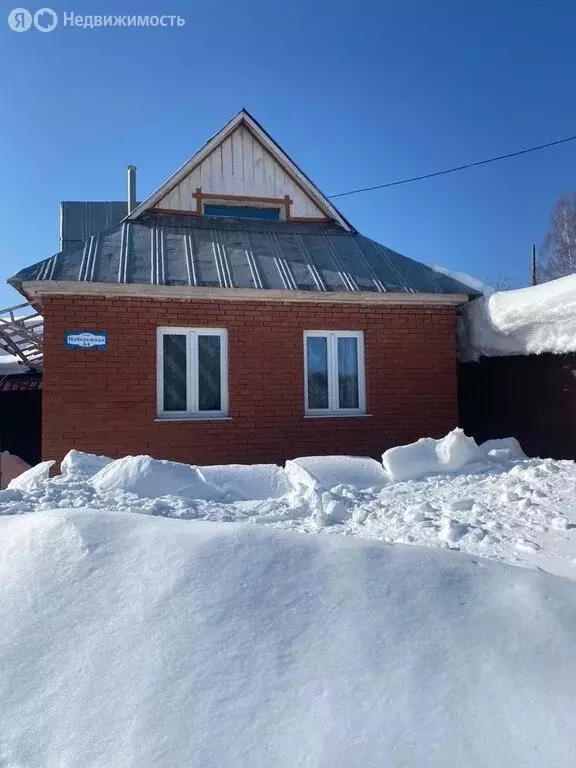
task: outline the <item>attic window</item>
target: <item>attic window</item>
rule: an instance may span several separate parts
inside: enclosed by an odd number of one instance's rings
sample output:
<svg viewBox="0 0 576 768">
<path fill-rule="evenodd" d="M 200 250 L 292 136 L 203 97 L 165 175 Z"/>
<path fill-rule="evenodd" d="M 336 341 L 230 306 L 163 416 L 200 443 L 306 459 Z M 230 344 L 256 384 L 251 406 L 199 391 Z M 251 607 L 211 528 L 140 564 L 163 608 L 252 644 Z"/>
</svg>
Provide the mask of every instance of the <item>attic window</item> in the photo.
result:
<svg viewBox="0 0 576 768">
<path fill-rule="evenodd" d="M 237 218 L 274 220 L 280 220 L 280 208 L 242 206 L 213 204 L 204 204 L 203 209 L 204 215 L 211 216 Z"/>
</svg>

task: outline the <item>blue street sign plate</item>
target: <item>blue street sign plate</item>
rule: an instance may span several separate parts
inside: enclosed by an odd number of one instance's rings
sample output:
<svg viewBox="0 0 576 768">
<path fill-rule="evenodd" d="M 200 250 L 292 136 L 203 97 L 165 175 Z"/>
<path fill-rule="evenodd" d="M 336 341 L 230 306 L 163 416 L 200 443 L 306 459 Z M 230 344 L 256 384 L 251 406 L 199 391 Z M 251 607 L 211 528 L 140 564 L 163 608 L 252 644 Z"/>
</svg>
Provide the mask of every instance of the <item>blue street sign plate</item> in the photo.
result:
<svg viewBox="0 0 576 768">
<path fill-rule="evenodd" d="M 85 348 L 83 349 L 94 348 L 103 349 L 107 347 L 108 343 L 108 333 L 103 331 L 65 331 L 65 347 L 69 349 L 74 349 Z"/>
</svg>

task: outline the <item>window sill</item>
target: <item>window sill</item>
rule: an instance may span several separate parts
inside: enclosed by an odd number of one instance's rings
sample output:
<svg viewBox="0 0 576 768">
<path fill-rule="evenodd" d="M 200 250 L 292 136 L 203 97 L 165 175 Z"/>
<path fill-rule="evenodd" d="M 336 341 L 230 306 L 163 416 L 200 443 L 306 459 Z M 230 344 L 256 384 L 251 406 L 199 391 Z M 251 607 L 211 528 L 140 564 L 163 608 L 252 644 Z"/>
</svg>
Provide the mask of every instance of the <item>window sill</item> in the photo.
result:
<svg viewBox="0 0 576 768">
<path fill-rule="evenodd" d="M 340 418 L 361 418 L 372 417 L 372 414 L 366 413 L 344 413 L 337 411 L 333 412 L 313 414 L 308 413 L 304 415 L 304 419 L 317 419 Z"/>
<path fill-rule="evenodd" d="M 226 421 L 232 420 L 232 417 L 223 415 L 221 416 L 185 416 L 181 417 L 169 416 L 164 417 L 160 416 L 155 419 L 155 423 L 185 422 Z"/>
</svg>

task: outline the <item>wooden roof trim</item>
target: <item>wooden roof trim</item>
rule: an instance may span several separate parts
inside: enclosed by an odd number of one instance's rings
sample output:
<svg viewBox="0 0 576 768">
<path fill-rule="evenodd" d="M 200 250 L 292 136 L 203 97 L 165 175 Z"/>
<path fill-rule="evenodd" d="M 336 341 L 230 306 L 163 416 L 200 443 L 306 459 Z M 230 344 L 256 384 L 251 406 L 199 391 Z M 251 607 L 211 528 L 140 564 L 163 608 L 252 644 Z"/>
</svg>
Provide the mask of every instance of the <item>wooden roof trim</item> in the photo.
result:
<svg viewBox="0 0 576 768">
<path fill-rule="evenodd" d="M 41 280 L 22 283 L 21 290 L 31 301 L 41 302 L 43 297 L 54 296 L 97 296 L 113 298 L 131 297 L 164 300 L 195 301 L 255 301 L 289 303 L 333 304 L 458 306 L 467 302 L 470 298 L 465 294 L 371 292 L 355 291 L 321 292 L 243 288 L 196 287 L 190 286 L 171 286 L 152 284 L 109 283 Z"/>
</svg>

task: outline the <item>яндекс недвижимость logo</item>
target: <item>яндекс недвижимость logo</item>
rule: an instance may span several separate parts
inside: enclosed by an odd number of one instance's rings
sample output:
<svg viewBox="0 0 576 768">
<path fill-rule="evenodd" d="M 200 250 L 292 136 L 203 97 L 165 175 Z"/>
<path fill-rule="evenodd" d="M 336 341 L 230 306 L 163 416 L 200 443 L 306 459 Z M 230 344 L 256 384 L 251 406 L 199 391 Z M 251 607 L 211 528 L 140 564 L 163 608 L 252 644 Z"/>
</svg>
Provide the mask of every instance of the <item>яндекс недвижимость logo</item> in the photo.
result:
<svg viewBox="0 0 576 768">
<path fill-rule="evenodd" d="M 7 18 L 8 25 L 13 32 L 25 32 L 34 28 L 40 32 L 52 32 L 59 24 L 62 29 L 66 28 L 88 30 L 98 30 L 112 28 L 142 28 L 149 29 L 184 28 L 186 24 L 186 19 L 177 14 L 159 13 L 150 15 L 130 14 L 80 14 L 70 11 L 61 12 L 60 17 L 54 9 L 44 7 L 33 13 L 25 8 L 20 7 L 10 11 Z"/>
<path fill-rule="evenodd" d="M 31 29 L 32 25 L 37 30 L 41 32 L 49 32 L 55 29 L 58 24 L 58 15 L 52 8 L 42 8 L 38 10 L 33 14 L 28 9 L 22 8 L 14 8 L 8 15 L 8 24 L 11 29 L 16 32 L 25 32 Z"/>
</svg>

